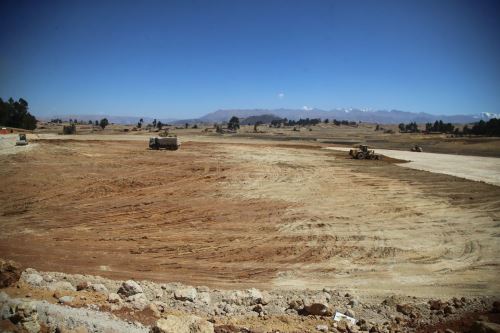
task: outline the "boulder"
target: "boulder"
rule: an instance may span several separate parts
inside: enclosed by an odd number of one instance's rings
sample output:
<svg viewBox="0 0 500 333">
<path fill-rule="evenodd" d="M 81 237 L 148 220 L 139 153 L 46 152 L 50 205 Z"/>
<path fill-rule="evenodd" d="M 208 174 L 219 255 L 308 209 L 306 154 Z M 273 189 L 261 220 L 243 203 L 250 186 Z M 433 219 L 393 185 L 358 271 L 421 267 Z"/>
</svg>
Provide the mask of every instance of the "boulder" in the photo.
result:
<svg viewBox="0 0 500 333">
<path fill-rule="evenodd" d="M 143 289 L 141 287 L 138 283 L 132 280 L 128 280 L 128 281 L 123 282 L 121 286 L 118 291 L 118 294 L 122 294 L 126 297 L 128 297 L 136 294 L 143 293 Z"/>
<path fill-rule="evenodd" d="M 91 285 L 92 284 L 86 281 L 81 281 L 83 282 L 78 283 L 76 287 L 77 292 L 78 291 L 87 290 Z"/>
<path fill-rule="evenodd" d="M 304 310 L 305 314 L 309 315 L 326 316 L 331 316 L 332 312 L 329 308 L 328 304 L 322 303 L 312 303 L 312 304 L 304 306 Z"/>
<path fill-rule="evenodd" d="M 187 287 L 187 288 L 176 289 L 174 292 L 174 298 L 178 300 L 185 301 L 189 301 L 194 302 L 197 297 L 197 292 L 195 288 L 191 287 Z"/>
<path fill-rule="evenodd" d="M 20 278 L 21 274 L 21 269 L 19 265 L 13 261 L 0 259 L 0 288 L 5 288 L 10 286 L 17 282 Z"/>
<path fill-rule="evenodd" d="M 164 319 L 159 319 L 152 327 L 150 331 L 152 333 L 214 333 L 214 328 L 213 324 L 203 319 L 193 315 L 185 316 L 181 317 L 170 315 Z"/>
<path fill-rule="evenodd" d="M 345 313 L 345 315 L 349 316 L 350 317 L 355 318 L 355 313 L 352 309 L 348 309 Z"/>
</svg>

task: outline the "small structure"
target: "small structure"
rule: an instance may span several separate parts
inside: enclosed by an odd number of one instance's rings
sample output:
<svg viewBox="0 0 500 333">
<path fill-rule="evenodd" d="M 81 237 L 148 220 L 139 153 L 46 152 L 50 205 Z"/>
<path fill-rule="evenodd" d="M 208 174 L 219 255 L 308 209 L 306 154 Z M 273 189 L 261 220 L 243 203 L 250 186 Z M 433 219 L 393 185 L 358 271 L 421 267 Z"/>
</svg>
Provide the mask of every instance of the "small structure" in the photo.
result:
<svg viewBox="0 0 500 333">
<path fill-rule="evenodd" d="M 10 132 L 7 130 L 8 129 L 4 127 L 0 129 L 0 134 L 7 134 Z"/>
<path fill-rule="evenodd" d="M 63 127 L 63 134 L 66 135 L 76 134 L 76 128 L 75 124 L 70 124 L 72 125 L 64 126 Z"/>
<path fill-rule="evenodd" d="M 180 139 L 177 137 L 151 137 L 149 141 L 149 146 L 151 149 L 158 150 L 162 148 L 169 150 L 176 150 L 180 148 L 181 144 Z"/>
</svg>

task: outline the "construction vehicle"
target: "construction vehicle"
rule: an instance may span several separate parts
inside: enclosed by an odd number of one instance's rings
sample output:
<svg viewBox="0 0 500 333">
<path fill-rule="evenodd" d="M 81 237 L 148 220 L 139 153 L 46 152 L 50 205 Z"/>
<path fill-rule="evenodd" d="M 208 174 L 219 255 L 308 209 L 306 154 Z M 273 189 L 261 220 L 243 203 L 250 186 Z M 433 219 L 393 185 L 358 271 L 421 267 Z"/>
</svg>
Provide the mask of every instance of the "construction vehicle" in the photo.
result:
<svg viewBox="0 0 500 333">
<path fill-rule="evenodd" d="M 411 150 L 413 152 L 423 152 L 423 150 L 421 146 L 416 145 L 412 147 Z"/>
<path fill-rule="evenodd" d="M 28 144 L 28 140 L 26 136 L 26 134 L 19 134 L 18 140 L 16 142 L 16 146 L 23 146 Z"/>
<path fill-rule="evenodd" d="M 180 148 L 181 144 L 180 139 L 177 137 L 151 137 L 149 141 L 149 146 L 151 149 L 158 150 L 162 148 L 169 150 L 176 150 Z"/>
<path fill-rule="evenodd" d="M 380 155 L 375 154 L 374 150 L 369 150 L 367 145 L 359 145 L 359 147 L 350 150 L 349 155 L 353 157 L 351 158 L 358 159 L 380 160 Z"/>
</svg>

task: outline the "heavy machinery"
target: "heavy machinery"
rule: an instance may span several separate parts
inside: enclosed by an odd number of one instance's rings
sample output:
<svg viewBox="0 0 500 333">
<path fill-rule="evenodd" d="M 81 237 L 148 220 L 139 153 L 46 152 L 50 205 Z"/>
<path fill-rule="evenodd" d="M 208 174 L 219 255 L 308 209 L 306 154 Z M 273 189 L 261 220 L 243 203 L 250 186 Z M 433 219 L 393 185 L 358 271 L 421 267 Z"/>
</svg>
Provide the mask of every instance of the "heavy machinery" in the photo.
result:
<svg viewBox="0 0 500 333">
<path fill-rule="evenodd" d="M 421 146 L 416 145 L 412 147 L 411 150 L 413 152 L 423 152 L 423 150 Z"/>
<path fill-rule="evenodd" d="M 180 148 L 181 144 L 180 139 L 177 137 L 151 137 L 149 141 L 149 146 L 151 149 L 158 150 L 162 148 L 169 150 L 176 150 Z"/>
<path fill-rule="evenodd" d="M 374 150 L 369 150 L 367 145 L 359 145 L 359 147 L 350 150 L 349 155 L 353 157 L 351 158 L 358 159 L 363 159 L 378 160 L 380 159 L 380 155 L 375 154 Z"/>
<path fill-rule="evenodd" d="M 28 140 L 26 136 L 26 134 L 19 134 L 18 140 L 16 140 L 16 146 L 23 146 L 28 144 Z"/>
</svg>

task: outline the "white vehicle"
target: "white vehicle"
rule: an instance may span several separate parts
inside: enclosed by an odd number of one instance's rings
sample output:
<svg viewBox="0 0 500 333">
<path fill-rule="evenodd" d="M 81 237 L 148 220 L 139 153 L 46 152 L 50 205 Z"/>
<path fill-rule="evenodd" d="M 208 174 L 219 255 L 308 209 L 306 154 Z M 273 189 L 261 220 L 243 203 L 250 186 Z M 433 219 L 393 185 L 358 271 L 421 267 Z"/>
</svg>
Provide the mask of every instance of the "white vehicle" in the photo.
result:
<svg viewBox="0 0 500 333">
<path fill-rule="evenodd" d="M 28 140 L 26 136 L 26 134 L 19 134 L 19 137 L 17 141 L 16 142 L 16 146 L 23 146 L 28 144 Z"/>
</svg>

